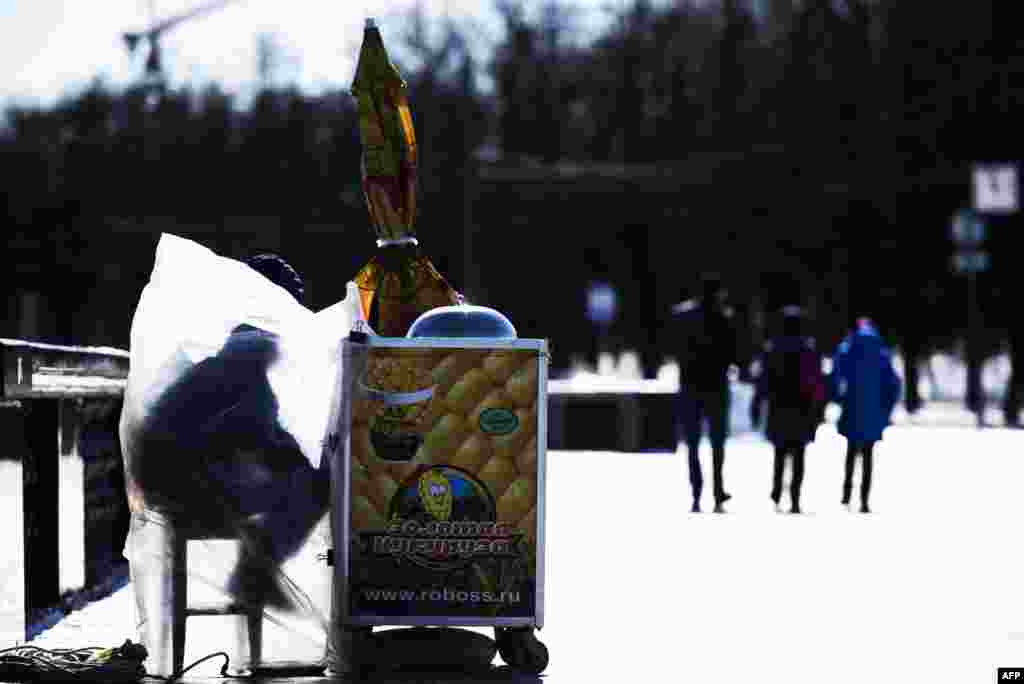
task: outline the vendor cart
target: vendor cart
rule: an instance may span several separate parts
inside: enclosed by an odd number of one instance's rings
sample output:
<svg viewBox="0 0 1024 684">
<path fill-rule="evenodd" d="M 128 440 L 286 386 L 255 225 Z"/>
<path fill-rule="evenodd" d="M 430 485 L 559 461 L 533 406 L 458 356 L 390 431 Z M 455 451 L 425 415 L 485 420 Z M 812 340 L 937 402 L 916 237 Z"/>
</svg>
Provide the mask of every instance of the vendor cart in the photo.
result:
<svg viewBox="0 0 1024 684">
<path fill-rule="evenodd" d="M 547 648 L 533 635 L 544 621 L 544 544 L 547 341 L 506 337 L 375 337 L 356 332 L 342 344 L 343 358 L 326 452 L 331 462 L 334 583 L 331 638 L 335 670 L 348 671 L 408 660 L 393 652 L 416 639 L 429 642 L 443 632 L 483 637 L 460 627 L 493 627 L 495 636 L 487 663 L 496 649 L 508 665 L 523 672 L 540 673 L 548 663 Z M 391 652 L 385 655 L 373 637 L 390 636 Z M 415 628 L 372 632 L 383 625 Z"/>
</svg>

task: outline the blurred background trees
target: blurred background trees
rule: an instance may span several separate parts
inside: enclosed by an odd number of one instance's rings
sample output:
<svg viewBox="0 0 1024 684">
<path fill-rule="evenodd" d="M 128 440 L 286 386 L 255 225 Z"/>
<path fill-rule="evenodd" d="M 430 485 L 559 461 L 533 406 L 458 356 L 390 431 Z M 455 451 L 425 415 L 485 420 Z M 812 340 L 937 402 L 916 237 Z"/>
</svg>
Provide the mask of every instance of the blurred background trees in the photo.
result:
<svg viewBox="0 0 1024 684">
<path fill-rule="evenodd" d="M 915 350 L 949 345 L 962 336 L 966 318 L 965 284 L 950 271 L 949 216 L 970 203 L 970 166 L 977 161 L 1022 159 L 1016 124 L 1024 62 L 1004 6 L 993 1 L 931 3 L 896 0 L 731 0 L 622 3 L 601 35 L 581 41 L 578 10 L 566 3 L 545 1 L 534 19 L 514 0 L 497 4 L 503 30 L 486 60 L 475 60 L 467 46 L 470 30 L 453 20 L 434 28 L 422 13 L 410 16 L 405 36 L 388 36 L 408 83 L 422 155 L 420 231 L 433 260 L 457 285 L 510 314 L 522 334 L 555 339 L 558 364 L 593 339 L 583 319 L 583 287 L 598 274 L 621 289 L 624 314 L 615 333 L 622 346 L 644 350 L 649 368 L 657 362 L 660 327 L 668 305 L 691 294 L 702 269 L 724 273 L 748 321 L 795 298 L 813 307 L 825 342 L 837 341 L 854 312 L 873 312 L 885 331 Z M 39 336 L 126 345 L 130 311 L 151 268 L 152 248 L 160 231 L 177 232 L 232 256 L 270 248 L 284 252 L 311 279 L 310 305 L 319 309 L 343 296 L 343 282 L 372 252 L 372 237 L 359 187 L 359 140 L 350 99 L 344 91 L 311 97 L 287 85 L 287 56 L 270 36 L 260 36 L 260 91 L 245 107 L 221 89 L 152 91 L 143 85 L 117 92 L 99 83 L 49 109 L 9 108 L 0 141 L 6 181 L 0 187 L 0 212 L 15 266 L 4 275 L 7 292 L 42 292 L 54 314 Z M 1017 216 L 991 221 L 992 270 L 980 277 L 981 308 L 991 350 L 1015 327 Z M 84 323 L 102 313 L 88 303 L 98 299 L 119 318 L 97 328 Z M 20 306 L 8 297 L 8 329 Z M 541 277 L 530 262 L 547 265 Z"/>
</svg>

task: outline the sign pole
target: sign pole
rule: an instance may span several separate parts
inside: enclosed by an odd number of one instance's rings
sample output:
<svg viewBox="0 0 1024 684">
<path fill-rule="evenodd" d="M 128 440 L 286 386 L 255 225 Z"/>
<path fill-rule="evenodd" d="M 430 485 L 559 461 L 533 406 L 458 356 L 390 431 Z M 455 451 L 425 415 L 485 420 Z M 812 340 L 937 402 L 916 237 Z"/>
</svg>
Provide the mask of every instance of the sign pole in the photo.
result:
<svg viewBox="0 0 1024 684">
<path fill-rule="evenodd" d="M 984 223 L 979 218 L 984 215 L 995 215 L 1006 216 L 1016 214 L 1020 205 L 1019 163 L 1015 162 L 975 163 L 972 170 L 973 210 L 979 215 L 976 245 L 982 244 L 985 237 Z M 978 346 L 976 323 L 977 295 L 976 272 L 987 269 L 987 252 L 983 258 L 974 268 L 968 270 L 968 304 L 971 308 L 968 324 L 969 335 L 972 339 L 969 343 L 968 388 L 969 399 L 974 398 L 976 402 L 979 426 L 983 425 L 985 396 L 981 376 L 981 355 Z M 1017 418 L 1015 414 L 1008 422 L 1016 423 Z"/>
<path fill-rule="evenodd" d="M 981 248 L 985 242 L 987 230 L 986 224 L 974 211 L 962 210 L 954 214 L 951 225 L 951 237 L 957 248 L 953 261 L 955 270 L 966 276 L 966 286 L 967 323 L 965 349 L 967 372 L 967 390 L 965 400 L 967 409 L 975 414 L 979 428 L 984 425 L 985 400 L 981 375 L 982 366 L 979 345 L 979 322 L 977 314 L 978 306 L 977 273 L 988 269 L 988 252 Z"/>
<path fill-rule="evenodd" d="M 967 298 L 968 312 L 967 325 L 968 337 L 966 342 L 967 364 L 967 408 L 976 415 L 978 427 L 984 427 L 985 401 L 981 372 L 981 367 L 979 349 L 979 335 L 977 315 L 978 302 L 977 289 L 977 272 L 972 269 L 966 274 L 967 280 Z"/>
</svg>

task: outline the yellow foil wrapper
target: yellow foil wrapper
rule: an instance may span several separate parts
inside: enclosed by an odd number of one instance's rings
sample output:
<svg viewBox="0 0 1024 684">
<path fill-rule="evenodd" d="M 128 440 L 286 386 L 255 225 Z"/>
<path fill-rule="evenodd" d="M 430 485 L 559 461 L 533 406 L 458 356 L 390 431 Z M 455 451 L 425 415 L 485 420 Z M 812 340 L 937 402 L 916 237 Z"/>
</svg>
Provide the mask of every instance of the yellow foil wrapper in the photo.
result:
<svg viewBox="0 0 1024 684">
<path fill-rule="evenodd" d="M 379 30 L 370 20 L 367 24 L 351 91 L 356 100 L 360 133 L 363 148 L 362 167 L 363 189 L 370 215 L 379 239 L 394 240 L 412 236 L 416 204 L 417 147 L 412 119 L 406 94 L 407 85 L 387 54 Z"/>
<path fill-rule="evenodd" d="M 376 333 L 383 336 L 404 336 L 412 322 L 423 312 L 436 307 L 458 303 L 458 296 L 445 279 L 420 251 L 413 237 L 416 201 L 417 148 L 412 119 L 406 94 L 407 86 L 388 56 L 378 28 L 368 19 L 351 92 L 356 100 L 362 147 L 362 185 L 371 220 L 378 237 L 379 250 L 375 257 L 361 269 L 354 279 L 359 287 L 363 312 Z"/>
</svg>

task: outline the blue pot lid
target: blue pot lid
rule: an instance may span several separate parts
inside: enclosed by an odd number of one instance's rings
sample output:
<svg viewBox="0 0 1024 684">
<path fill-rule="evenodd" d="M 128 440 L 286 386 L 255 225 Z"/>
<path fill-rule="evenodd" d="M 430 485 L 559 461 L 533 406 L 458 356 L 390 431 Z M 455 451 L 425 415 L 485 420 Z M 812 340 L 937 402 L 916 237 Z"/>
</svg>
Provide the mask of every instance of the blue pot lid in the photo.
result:
<svg viewBox="0 0 1024 684">
<path fill-rule="evenodd" d="M 420 315 L 411 326 L 407 334 L 408 338 L 427 337 L 495 338 L 504 339 L 517 339 L 516 329 L 506 316 L 492 308 L 474 305 L 461 304 L 435 308 Z"/>
</svg>

